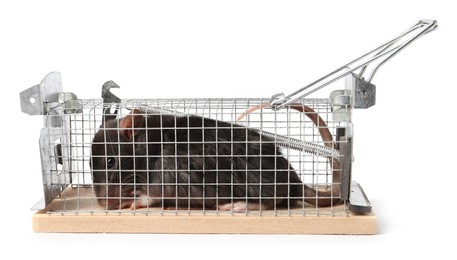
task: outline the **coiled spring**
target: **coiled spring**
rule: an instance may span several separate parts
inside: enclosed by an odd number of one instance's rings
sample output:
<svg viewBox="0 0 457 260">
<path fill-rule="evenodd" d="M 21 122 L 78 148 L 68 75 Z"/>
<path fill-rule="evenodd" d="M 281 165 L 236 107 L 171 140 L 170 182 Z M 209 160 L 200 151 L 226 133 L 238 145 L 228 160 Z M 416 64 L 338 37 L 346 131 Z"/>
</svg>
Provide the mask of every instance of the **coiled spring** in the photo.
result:
<svg viewBox="0 0 457 260">
<path fill-rule="evenodd" d="M 338 158 L 340 154 L 339 150 L 329 147 L 320 145 L 313 142 L 308 142 L 289 137 L 285 136 L 279 135 L 261 130 L 256 131 L 263 136 L 275 141 L 276 145 L 281 147 L 288 148 L 309 153 L 314 155 L 327 157 Z"/>
</svg>

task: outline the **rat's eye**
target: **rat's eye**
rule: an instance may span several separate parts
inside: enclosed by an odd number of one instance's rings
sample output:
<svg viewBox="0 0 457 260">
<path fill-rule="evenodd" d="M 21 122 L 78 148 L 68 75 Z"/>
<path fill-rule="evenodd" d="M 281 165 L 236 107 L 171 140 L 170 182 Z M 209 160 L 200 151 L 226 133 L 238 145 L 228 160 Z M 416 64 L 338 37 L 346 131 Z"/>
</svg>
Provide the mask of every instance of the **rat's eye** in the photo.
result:
<svg viewBox="0 0 457 260">
<path fill-rule="evenodd" d="M 111 168 L 110 169 L 114 167 L 115 166 L 115 162 L 116 162 L 114 157 L 111 157 L 107 158 L 107 164 L 106 162 L 107 168 Z"/>
</svg>

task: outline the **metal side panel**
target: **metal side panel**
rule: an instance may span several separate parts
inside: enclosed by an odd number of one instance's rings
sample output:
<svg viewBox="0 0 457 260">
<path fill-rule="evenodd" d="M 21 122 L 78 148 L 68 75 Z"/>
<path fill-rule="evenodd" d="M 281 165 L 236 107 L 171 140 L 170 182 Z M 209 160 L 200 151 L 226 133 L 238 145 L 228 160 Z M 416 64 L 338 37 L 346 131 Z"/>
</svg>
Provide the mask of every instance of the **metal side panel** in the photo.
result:
<svg viewBox="0 0 457 260">
<path fill-rule="evenodd" d="M 49 129 L 51 128 L 45 128 L 41 130 L 40 141 L 40 149 L 42 169 L 43 189 L 44 187 L 45 206 L 49 205 L 65 188 L 71 181 L 68 175 L 67 165 L 68 164 L 62 162 L 62 152 L 57 150 L 63 149 L 61 144 L 65 138 L 62 134 L 62 130 L 57 128 Z"/>
</svg>

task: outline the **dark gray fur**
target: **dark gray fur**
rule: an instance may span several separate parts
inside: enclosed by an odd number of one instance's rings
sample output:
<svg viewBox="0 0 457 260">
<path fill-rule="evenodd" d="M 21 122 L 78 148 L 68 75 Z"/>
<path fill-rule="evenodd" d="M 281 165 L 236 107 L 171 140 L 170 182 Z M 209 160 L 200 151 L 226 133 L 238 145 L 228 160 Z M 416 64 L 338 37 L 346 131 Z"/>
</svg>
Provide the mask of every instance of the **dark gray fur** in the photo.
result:
<svg viewBox="0 0 457 260">
<path fill-rule="evenodd" d="M 124 201 L 143 194 L 158 199 L 151 206 L 216 209 L 218 205 L 240 201 L 255 203 L 261 203 L 263 210 L 292 203 L 303 194 L 304 185 L 292 167 L 272 141 L 253 130 L 239 125 L 196 116 L 150 115 L 136 122 L 131 137 L 124 131 L 118 131 L 121 120 L 110 120 L 100 127 L 93 139 L 91 165 L 95 191 L 100 204 L 110 209 L 123 207 L 119 199 L 121 195 Z"/>
</svg>

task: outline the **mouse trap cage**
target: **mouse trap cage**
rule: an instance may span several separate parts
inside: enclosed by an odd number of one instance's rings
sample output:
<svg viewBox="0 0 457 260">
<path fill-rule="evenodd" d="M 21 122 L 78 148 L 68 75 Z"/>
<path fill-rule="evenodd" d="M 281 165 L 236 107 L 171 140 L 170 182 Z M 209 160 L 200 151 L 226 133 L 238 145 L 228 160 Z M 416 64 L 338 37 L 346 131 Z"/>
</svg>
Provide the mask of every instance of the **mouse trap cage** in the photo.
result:
<svg viewBox="0 0 457 260">
<path fill-rule="evenodd" d="M 34 207 L 39 211 L 33 216 L 33 228 L 37 232 L 191 233 L 291 233 L 314 234 L 373 234 L 377 233 L 376 220 L 370 202 L 359 184 L 351 179 L 353 156 L 353 136 L 352 109 L 367 109 L 375 104 L 376 88 L 372 80 L 379 67 L 416 39 L 435 29 L 438 24 L 433 20 L 421 20 L 400 35 L 289 95 L 277 94 L 267 98 L 120 99 L 109 90 L 120 87 L 110 80 L 102 86 L 102 99 L 78 99 L 75 94 L 63 91 L 60 74 L 56 72 L 48 74 L 41 83 L 20 93 L 22 111 L 30 115 L 43 115 L 45 127 L 41 130 L 40 143 L 44 199 Z M 309 98 L 310 94 L 339 80 L 343 80 L 346 87 L 332 91 L 329 98 Z"/>
</svg>

